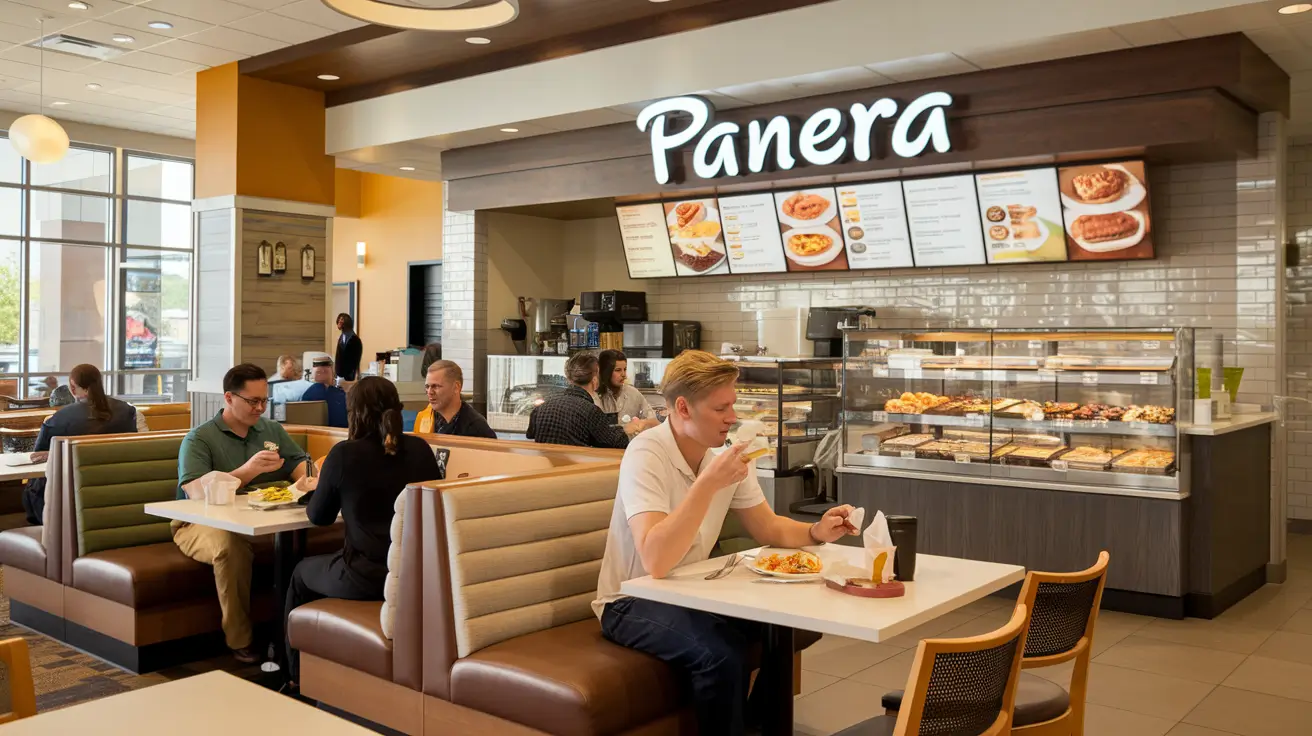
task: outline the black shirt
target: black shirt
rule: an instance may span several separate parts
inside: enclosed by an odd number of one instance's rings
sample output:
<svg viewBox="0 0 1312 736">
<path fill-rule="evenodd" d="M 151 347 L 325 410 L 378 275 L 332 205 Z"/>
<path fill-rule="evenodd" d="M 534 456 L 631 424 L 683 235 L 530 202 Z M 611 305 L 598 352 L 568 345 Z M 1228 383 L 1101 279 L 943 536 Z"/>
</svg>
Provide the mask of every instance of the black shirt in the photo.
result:
<svg viewBox="0 0 1312 736">
<path fill-rule="evenodd" d="M 461 401 L 461 407 L 449 422 L 445 421 L 439 413 L 433 411 L 433 432 L 439 434 L 496 439 L 497 435 L 489 426 L 484 416 L 467 403 Z"/>
<path fill-rule="evenodd" d="M 387 575 L 387 555 L 390 542 L 390 527 L 396 500 L 407 484 L 440 479 L 440 471 L 432 448 L 420 437 L 403 435 L 396 455 L 386 455 L 381 442 L 375 439 L 345 440 L 334 446 L 326 457 L 318 483 L 307 507 L 307 514 L 312 523 L 323 526 L 334 524 L 340 511 L 345 525 L 345 545 L 342 553 L 347 570 L 362 583 L 377 585 L 380 591 Z"/>
<path fill-rule="evenodd" d="M 337 342 L 336 355 L 334 362 L 336 376 L 340 377 L 345 381 L 352 381 L 356 379 L 363 352 L 362 340 L 354 333 L 348 335 L 343 333 Z"/>
<path fill-rule="evenodd" d="M 122 433 L 133 433 L 137 431 L 135 407 L 112 397 L 107 397 L 111 417 L 101 420 L 90 418 L 90 405 L 86 398 L 64 406 L 43 421 L 34 446 L 35 452 L 49 452 L 51 441 L 56 437 Z M 28 492 L 37 496 L 43 495 L 46 480 L 44 476 L 29 481 Z"/>
<path fill-rule="evenodd" d="M 526 437 L 540 443 L 621 449 L 627 447 L 629 438 L 621 427 L 615 426 L 613 422 L 593 401 L 590 394 L 582 388 L 571 385 L 561 393 L 548 399 L 531 412 Z"/>
</svg>

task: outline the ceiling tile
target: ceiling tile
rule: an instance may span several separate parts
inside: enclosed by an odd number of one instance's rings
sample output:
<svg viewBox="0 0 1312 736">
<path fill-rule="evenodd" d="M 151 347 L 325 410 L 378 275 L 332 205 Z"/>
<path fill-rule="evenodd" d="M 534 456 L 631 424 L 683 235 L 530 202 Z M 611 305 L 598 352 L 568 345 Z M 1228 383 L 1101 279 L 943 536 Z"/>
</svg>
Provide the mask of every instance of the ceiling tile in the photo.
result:
<svg viewBox="0 0 1312 736">
<path fill-rule="evenodd" d="M 196 71 L 200 66 L 194 63 L 146 52 L 134 52 L 111 60 L 112 64 L 127 66 L 172 75 Z"/>
<path fill-rule="evenodd" d="M 1263 2 L 1236 6 L 1198 13 L 1177 16 L 1167 19 L 1170 25 L 1187 37 L 1194 38 L 1238 31 L 1252 30 L 1278 24 L 1282 18 L 1275 11 L 1282 3 Z"/>
<path fill-rule="evenodd" d="M 116 47 L 132 50 L 141 50 L 168 40 L 168 37 L 140 28 L 121 25 L 112 22 L 112 14 L 103 21 L 93 21 L 79 24 L 68 31 L 72 35 Z M 126 33 L 135 39 L 132 44 L 119 44 L 112 39 L 114 35 Z"/>
<path fill-rule="evenodd" d="M 1276 50 L 1310 53 L 1308 48 L 1312 43 L 1312 22 L 1307 22 L 1245 32 L 1249 37 L 1265 51 Z"/>
<path fill-rule="evenodd" d="M 150 53 L 181 60 L 208 67 L 217 66 L 244 58 L 243 54 L 207 46 L 187 40 L 179 40 L 170 41 L 151 47 Z"/>
<path fill-rule="evenodd" d="M 0 78 L 19 79 L 30 81 L 35 81 L 39 79 L 41 73 L 38 66 L 19 62 L 0 56 Z"/>
<path fill-rule="evenodd" d="M 852 67 L 842 69 L 750 84 L 719 88 L 714 91 L 754 104 L 766 104 L 800 98 L 878 86 L 892 83 L 890 79 L 865 67 Z"/>
<path fill-rule="evenodd" d="M 195 74 L 168 75 L 141 69 L 109 63 L 102 63 L 90 68 L 89 73 L 106 77 L 121 82 L 177 92 L 194 93 L 195 89 Z"/>
<path fill-rule="evenodd" d="M 1305 51 L 1285 51 L 1267 51 L 1269 57 L 1288 73 L 1312 71 L 1312 53 Z"/>
<path fill-rule="evenodd" d="M 25 43 L 35 40 L 40 37 L 40 32 L 36 29 L 14 24 L 7 22 L 0 22 L 0 42 L 15 44 Z M 8 16 L 5 16 L 6 21 L 11 20 Z"/>
<path fill-rule="evenodd" d="M 101 18 L 103 22 L 121 26 L 126 32 L 135 34 L 134 29 L 138 29 L 169 38 L 178 38 L 204 30 L 213 24 L 169 12 L 154 6 L 133 5 Z M 153 21 L 163 21 L 173 24 L 173 29 L 152 29 L 147 24 Z"/>
<path fill-rule="evenodd" d="M 299 19 L 309 23 L 341 32 L 366 25 L 367 24 L 337 12 L 323 4 L 322 0 L 298 0 L 270 9 L 273 13 Z"/>
<path fill-rule="evenodd" d="M 1111 28 L 1115 33 L 1132 45 L 1138 47 L 1183 40 L 1185 36 L 1165 20 L 1154 20 L 1139 23 L 1117 26 Z"/>
<path fill-rule="evenodd" d="M 1290 75 L 1291 80 L 1290 85 L 1291 89 L 1291 93 L 1308 92 L 1312 92 L 1312 73 L 1295 73 Z"/>
<path fill-rule="evenodd" d="M 975 50 L 962 52 L 957 55 L 981 68 L 996 68 L 1097 53 L 1126 48 L 1130 45 L 1110 29 L 1100 29 L 1078 33 L 1067 34 L 1024 42 L 1010 44 L 1004 48 Z"/>
<path fill-rule="evenodd" d="M 288 0 L 230 0 L 233 2 L 260 10 L 266 11 L 275 9 L 286 4 Z"/>
<path fill-rule="evenodd" d="M 195 110 L 189 108 L 170 106 L 165 106 L 161 107 L 156 107 L 149 111 L 156 116 L 165 117 L 174 120 L 174 125 L 187 124 L 194 124 Z"/>
<path fill-rule="evenodd" d="M 50 51 L 44 52 L 38 49 L 26 46 L 13 46 L 0 52 L 0 58 L 23 63 L 39 68 L 43 63 L 46 68 L 60 69 L 66 71 L 79 71 L 97 62 L 95 60 L 63 53 Z"/>
<path fill-rule="evenodd" d="M 866 67 L 898 83 L 978 71 L 977 67 L 950 53 L 938 53 L 868 65 Z"/>
<path fill-rule="evenodd" d="M 271 13 L 262 13 L 227 24 L 230 27 L 268 38 L 275 39 L 293 44 L 302 43 L 333 34 L 335 31 L 292 18 Z"/>
<path fill-rule="evenodd" d="M 123 85 L 115 90 L 114 94 L 153 103 L 157 107 L 161 105 L 185 105 L 190 104 L 194 106 L 195 95 L 134 85 Z"/>
<path fill-rule="evenodd" d="M 271 52 L 290 44 L 266 38 L 242 31 L 224 27 L 213 27 L 189 37 L 189 40 L 206 45 L 244 54 L 250 56 Z"/>
<path fill-rule="evenodd" d="M 142 7 L 155 9 L 204 22 L 221 25 L 258 13 L 258 9 L 225 0 L 147 0 Z"/>
<path fill-rule="evenodd" d="M 4 17 L 7 22 L 34 27 L 38 27 L 38 18 L 43 14 L 56 16 L 53 20 L 46 21 L 45 25 L 47 32 L 60 30 L 74 24 L 92 20 L 128 7 L 130 3 L 116 0 L 90 0 L 88 10 L 73 10 L 68 7 L 68 0 L 22 0 L 16 1 L 6 0 L 0 3 L 0 17 Z"/>
</svg>

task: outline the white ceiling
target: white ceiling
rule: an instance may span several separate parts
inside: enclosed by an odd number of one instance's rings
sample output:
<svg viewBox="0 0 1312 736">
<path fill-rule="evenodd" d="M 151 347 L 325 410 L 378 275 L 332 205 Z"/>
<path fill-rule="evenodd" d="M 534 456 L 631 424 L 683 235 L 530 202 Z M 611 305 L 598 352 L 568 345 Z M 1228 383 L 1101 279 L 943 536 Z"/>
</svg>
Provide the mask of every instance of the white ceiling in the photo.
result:
<svg viewBox="0 0 1312 736">
<path fill-rule="evenodd" d="M 38 111 L 41 52 L 24 45 L 40 38 L 39 16 L 54 16 L 44 24 L 46 34 L 58 32 L 132 50 L 110 61 L 101 62 L 51 51 L 45 51 L 44 113 L 62 119 L 189 138 L 195 135 L 195 73 L 204 69 L 365 25 L 327 8 L 318 0 L 87 0 L 90 10 L 70 10 L 67 0 L 0 0 L 0 109 L 26 113 Z M 133 44 L 116 44 L 111 36 L 122 32 L 136 38 Z M 147 24 L 158 20 L 173 24 L 170 30 L 150 29 Z M 87 89 L 88 82 L 102 85 L 98 90 Z M 52 107 L 55 100 L 69 103 Z"/>
</svg>

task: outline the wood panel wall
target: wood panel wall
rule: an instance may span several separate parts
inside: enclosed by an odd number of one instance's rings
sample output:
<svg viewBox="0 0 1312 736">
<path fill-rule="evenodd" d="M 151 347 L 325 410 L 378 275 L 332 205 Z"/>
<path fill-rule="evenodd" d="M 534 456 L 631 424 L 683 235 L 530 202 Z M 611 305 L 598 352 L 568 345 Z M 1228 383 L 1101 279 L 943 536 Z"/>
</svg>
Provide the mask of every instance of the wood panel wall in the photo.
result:
<svg viewBox="0 0 1312 736">
<path fill-rule="evenodd" d="M 323 351 L 326 340 L 325 317 L 328 297 L 327 224 L 326 218 L 241 210 L 242 233 L 240 277 L 241 281 L 239 357 L 242 362 L 253 362 L 271 373 L 275 368 L 279 354 L 301 355 L 305 351 Z M 258 276 L 258 249 L 262 240 L 274 244 L 281 240 L 287 247 L 287 272 L 270 276 Z M 302 279 L 300 273 L 300 250 L 307 243 L 315 248 L 316 274 L 312 281 Z"/>
</svg>

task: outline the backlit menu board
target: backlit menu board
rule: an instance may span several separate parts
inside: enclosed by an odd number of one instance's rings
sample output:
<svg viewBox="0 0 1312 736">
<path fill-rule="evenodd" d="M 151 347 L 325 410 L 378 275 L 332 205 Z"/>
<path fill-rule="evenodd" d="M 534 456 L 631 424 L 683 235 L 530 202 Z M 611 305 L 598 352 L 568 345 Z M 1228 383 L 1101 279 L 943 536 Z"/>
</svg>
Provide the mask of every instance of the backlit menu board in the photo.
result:
<svg viewBox="0 0 1312 736">
<path fill-rule="evenodd" d="M 985 237 L 987 262 L 991 264 L 1005 264 L 1031 262 L 1058 262 L 1067 260 L 1066 237 L 1061 214 L 1061 201 L 1058 190 L 1057 172 L 1054 167 L 978 174 L 975 178 L 979 202 L 979 214 Z"/>
<path fill-rule="evenodd" d="M 836 190 L 832 187 L 780 192 L 774 193 L 774 198 L 788 272 L 837 271 L 847 270 L 848 266 L 839 218 Z"/>
<path fill-rule="evenodd" d="M 775 201 L 772 194 L 764 193 L 719 198 L 718 202 L 728 256 L 728 268 L 733 274 L 782 273 L 787 270 L 779 224 L 775 212 Z"/>
<path fill-rule="evenodd" d="M 673 277 L 676 273 L 669 235 L 665 222 L 665 210 L 659 202 L 639 205 L 619 206 L 616 210 L 629 276 L 634 279 Z"/>
<path fill-rule="evenodd" d="M 1150 259 L 1154 257 L 1148 188 L 1143 161 L 1061 167 L 1058 171 L 1060 194 L 1064 214 L 1070 261 L 1080 261 Z"/>
<path fill-rule="evenodd" d="M 702 276 L 728 273 L 724 235 L 717 203 L 713 197 L 665 202 L 663 205 L 676 276 Z"/>
<path fill-rule="evenodd" d="M 837 188 L 840 216 L 848 261 L 850 269 L 902 268 L 914 266 L 901 183 L 896 181 L 854 185 L 842 185 Z"/>
<path fill-rule="evenodd" d="M 915 265 L 920 267 L 978 265 L 985 264 L 983 236 L 979 223 L 979 211 L 974 176 L 968 175 L 912 180 L 902 182 Z"/>
</svg>

